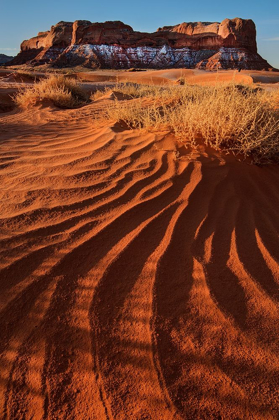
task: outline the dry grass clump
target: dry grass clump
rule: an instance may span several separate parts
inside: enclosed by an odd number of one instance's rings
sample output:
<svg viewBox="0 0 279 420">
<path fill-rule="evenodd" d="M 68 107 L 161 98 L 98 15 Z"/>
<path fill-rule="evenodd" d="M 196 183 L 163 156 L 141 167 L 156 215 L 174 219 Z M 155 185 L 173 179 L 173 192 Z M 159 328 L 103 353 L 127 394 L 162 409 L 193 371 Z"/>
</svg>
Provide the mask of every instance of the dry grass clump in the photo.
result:
<svg viewBox="0 0 279 420">
<path fill-rule="evenodd" d="M 161 99 L 171 97 L 173 98 L 176 97 L 178 98 L 180 94 L 178 90 L 179 86 L 167 86 L 149 85 L 133 83 L 128 83 L 119 83 L 115 86 L 114 90 L 115 92 L 130 96 L 132 100 L 132 98 L 156 98 Z"/>
<path fill-rule="evenodd" d="M 279 86 L 278 89 L 267 93 L 265 96 L 265 100 L 271 104 L 274 108 L 279 109 Z"/>
<path fill-rule="evenodd" d="M 17 105 L 23 108 L 27 108 L 43 101 L 50 101 L 55 105 L 62 108 L 75 108 L 87 102 L 88 96 L 81 88 L 77 81 L 71 78 L 67 78 L 62 75 L 52 75 L 47 78 L 36 83 L 33 86 L 25 88 L 19 90 L 14 99 Z"/>
<path fill-rule="evenodd" d="M 185 85 L 186 83 L 186 78 L 183 76 L 182 76 L 175 82 L 180 85 Z"/>
<path fill-rule="evenodd" d="M 151 85 L 141 85 L 134 83 L 124 83 L 120 82 L 115 85 L 112 92 L 111 88 L 107 87 L 103 89 L 99 89 L 95 92 L 91 94 L 90 99 L 91 101 L 95 101 L 106 94 L 110 92 L 115 99 L 117 99 L 121 97 L 126 99 L 143 98 L 151 97 L 154 98 L 158 97 L 162 98 L 164 91 L 159 87 Z"/>
<path fill-rule="evenodd" d="M 112 91 L 108 88 L 104 88 L 106 89 L 99 89 L 95 91 L 95 92 L 91 94 L 90 98 L 90 102 L 91 100 L 92 102 L 97 100 L 102 97 L 110 91 Z"/>
<path fill-rule="evenodd" d="M 246 157 L 250 156 L 255 163 L 274 161 L 279 161 L 279 109 L 274 105 L 276 96 L 248 86 L 236 85 L 218 85 L 214 87 L 188 86 L 169 86 L 165 87 L 151 86 L 133 86 L 129 85 L 120 87 L 122 93 L 132 92 L 130 96 L 138 99 L 121 103 L 117 101 L 107 111 L 109 117 L 115 120 L 124 122 L 131 127 L 150 129 L 162 127 L 167 128 L 175 134 L 178 139 L 193 146 L 197 146 L 197 141 L 201 139 L 206 144 L 217 150 L 229 151 Z M 144 98 L 147 97 L 153 97 L 152 103 Z"/>
</svg>

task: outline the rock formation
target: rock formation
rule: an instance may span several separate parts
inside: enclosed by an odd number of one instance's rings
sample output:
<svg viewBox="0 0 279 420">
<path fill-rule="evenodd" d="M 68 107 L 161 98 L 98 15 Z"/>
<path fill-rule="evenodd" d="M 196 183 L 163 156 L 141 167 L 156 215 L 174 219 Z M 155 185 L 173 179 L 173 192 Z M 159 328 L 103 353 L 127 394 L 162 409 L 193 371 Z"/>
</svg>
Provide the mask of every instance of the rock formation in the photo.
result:
<svg viewBox="0 0 279 420">
<path fill-rule="evenodd" d="M 3 64 L 7 63 L 13 59 L 15 57 L 11 56 L 8 56 L 4 54 L 0 54 L 0 65 Z"/>
<path fill-rule="evenodd" d="M 231 20 L 227 18 L 220 23 L 200 22 L 182 23 L 175 26 L 165 26 L 152 33 L 135 32 L 130 26 L 118 21 L 112 21 L 101 23 L 91 23 L 90 21 L 60 22 L 56 25 L 51 27 L 50 31 L 41 32 L 35 37 L 23 42 L 21 46 L 21 51 L 11 64 L 22 64 L 27 62 L 36 65 L 47 63 L 57 66 L 69 66 L 82 65 L 93 68 L 127 68 L 131 67 L 146 68 L 159 68 L 178 67 L 211 69 L 222 68 L 265 69 L 271 68 L 267 61 L 257 54 L 256 29 L 253 21 L 236 18 Z"/>
</svg>

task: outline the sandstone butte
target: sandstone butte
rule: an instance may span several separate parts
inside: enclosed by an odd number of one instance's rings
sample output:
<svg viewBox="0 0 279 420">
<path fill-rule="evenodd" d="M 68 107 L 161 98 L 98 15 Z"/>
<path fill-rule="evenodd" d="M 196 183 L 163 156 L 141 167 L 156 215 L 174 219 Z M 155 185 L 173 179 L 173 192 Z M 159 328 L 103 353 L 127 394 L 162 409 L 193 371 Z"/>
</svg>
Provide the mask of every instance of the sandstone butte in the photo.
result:
<svg viewBox="0 0 279 420">
<path fill-rule="evenodd" d="M 136 32 L 130 26 L 118 21 L 110 21 L 102 23 L 93 23 L 83 20 L 78 20 L 73 23 L 63 21 L 51 27 L 50 31 L 39 32 L 37 36 L 22 42 L 20 53 L 11 61 L 12 65 L 28 63 L 35 65 L 46 64 L 61 67 L 81 65 L 91 68 L 113 68 L 117 69 L 134 67 L 141 68 L 172 68 L 229 69 L 235 68 L 263 70 L 273 69 L 257 52 L 256 29 L 254 22 L 249 19 L 234 18 L 236 19 L 226 19 L 221 22 L 197 22 L 183 23 L 173 26 L 166 26 L 159 28 L 153 33 Z"/>
</svg>

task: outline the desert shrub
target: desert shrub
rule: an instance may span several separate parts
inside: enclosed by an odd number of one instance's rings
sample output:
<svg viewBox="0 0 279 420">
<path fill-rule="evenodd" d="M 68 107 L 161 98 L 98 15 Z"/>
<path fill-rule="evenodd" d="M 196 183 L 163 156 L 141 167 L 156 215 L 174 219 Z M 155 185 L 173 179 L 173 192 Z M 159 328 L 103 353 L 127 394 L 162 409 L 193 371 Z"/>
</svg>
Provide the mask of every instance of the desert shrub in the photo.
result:
<svg viewBox="0 0 279 420">
<path fill-rule="evenodd" d="M 141 72 L 146 71 L 146 69 L 138 68 L 130 68 L 125 71 L 130 72 Z"/>
<path fill-rule="evenodd" d="M 186 83 L 186 78 L 183 76 L 182 76 L 175 82 L 179 85 L 185 85 Z"/>
<path fill-rule="evenodd" d="M 115 86 L 114 91 L 126 95 L 130 96 L 132 98 L 160 97 L 164 96 L 165 95 L 163 94 L 167 92 L 167 90 L 160 86 L 152 85 L 138 84 L 129 82 L 127 83 L 122 83 L 120 82 Z"/>
<path fill-rule="evenodd" d="M 263 101 L 265 101 L 271 104 L 274 108 L 279 109 L 279 85 L 277 89 L 270 92 L 266 92 L 265 96 L 264 94 L 263 97 Z"/>
<path fill-rule="evenodd" d="M 178 139 L 193 146 L 197 146 L 197 139 L 201 139 L 206 144 L 217 150 L 229 151 L 251 158 L 255 163 L 262 162 L 279 161 L 279 121 L 278 96 L 248 86 L 236 85 L 218 85 L 214 87 L 188 86 L 133 86 L 129 85 L 120 87 L 122 92 L 131 92 L 131 97 L 140 98 L 133 101 L 126 101 L 121 103 L 117 101 L 107 109 L 108 117 L 114 120 L 123 121 L 130 127 L 149 129 L 162 127 L 167 128 L 175 134 Z M 153 98 L 151 102 L 144 98 Z"/>
<path fill-rule="evenodd" d="M 62 108 L 73 108 L 82 105 L 88 100 L 88 96 L 81 88 L 77 81 L 71 78 L 66 78 L 62 75 L 52 75 L 47 78 L 36 83 L 32 86 L 21 89 L 19 91 L 15 96 L 14 99 L 17 105 L 23 108 L 27 108 L 43 101 L 50 101 L 55 105 Z"/>
<path fill-rule="evenodd" d="M 156 102 L 147 106 L 145 105 L 144 100 L 140 99 L 136 101 L 132 101 L 128 104 L 124 102 L 116 101 L 115 104 L 107 108 L 108 118 L 115 120 L 119 122 L 123 122 L 130 128 L 158 129 L 164 126 L 169 127 L 165 117 L 167 113 L 165 105 L 160 105 Z"/>
<path fill-rule="evenodd" d="M 95 91 L 97 92 L 92 93 L 90 97 L 90 101 L 92 101 L 92 102 L 97 100 L 102 97 L 107 93 L 109 93 L 107 92 L 111 90 L 107 88 L 104 89 L 99 89 Z"/>
</svg>

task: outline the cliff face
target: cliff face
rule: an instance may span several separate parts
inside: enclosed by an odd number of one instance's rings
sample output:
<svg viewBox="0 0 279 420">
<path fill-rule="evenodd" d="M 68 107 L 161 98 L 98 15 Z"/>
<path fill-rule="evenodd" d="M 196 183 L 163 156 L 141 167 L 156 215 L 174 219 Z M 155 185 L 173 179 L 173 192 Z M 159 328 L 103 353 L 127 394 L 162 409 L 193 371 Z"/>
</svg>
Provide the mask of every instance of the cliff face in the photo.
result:
<svg viewBox="0 0 279 420">
<path fill-rule="evenodd" d="M 202 22 L 181 23 L 180 25 L 163 27 L 152 33 L 135 32 L 130 26 L 120 22 L 91 23 L 90 21 L 60 22 L 46 32 L 41 32 L 35 37 L 23 42 L 21 46 L 21 51 L 11 64 L 22 64 L 28 62 L 35 64 L 50 63 L 55 66 L 82 65 L 94 68 L 127 68 L 131 67 L 158 68 L 174 67 L 201 68 L 232 68 L 265 69 L 271 67 L 268 63 L 257 54 L 256 35 L 256 29 L 253 21 L 236 18 L 231 20 L 226 19 L 220 23 Z"/>
</svg>

